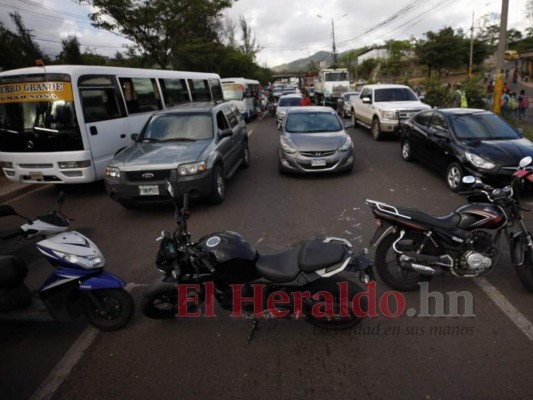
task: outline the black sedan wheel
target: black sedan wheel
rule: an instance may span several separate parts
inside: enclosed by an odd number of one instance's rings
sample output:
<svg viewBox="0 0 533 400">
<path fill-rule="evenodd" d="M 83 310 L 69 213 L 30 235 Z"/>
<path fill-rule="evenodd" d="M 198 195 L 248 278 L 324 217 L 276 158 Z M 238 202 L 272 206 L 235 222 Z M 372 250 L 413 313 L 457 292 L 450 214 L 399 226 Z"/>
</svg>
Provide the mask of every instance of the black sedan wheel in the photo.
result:
<svg viewBox="0 0 533 400">
<path fill-rule="evenodd" d="M 411 146 L 410 142 L 408 139 L 404 139 L 401 146 L 402 157 L 405 161 L 409 161 L 413 160 L 413 158 Z"/>
<path fill-rule="evenodd" d="M 446 178 L 447 185 L 451 191 L 456 192 L 460 192 L 462 185 L 462 179 L 464 175 L 464 171 L 461 165 L 457 162 L 451 162 L 447 169 Z"/>
</svg>

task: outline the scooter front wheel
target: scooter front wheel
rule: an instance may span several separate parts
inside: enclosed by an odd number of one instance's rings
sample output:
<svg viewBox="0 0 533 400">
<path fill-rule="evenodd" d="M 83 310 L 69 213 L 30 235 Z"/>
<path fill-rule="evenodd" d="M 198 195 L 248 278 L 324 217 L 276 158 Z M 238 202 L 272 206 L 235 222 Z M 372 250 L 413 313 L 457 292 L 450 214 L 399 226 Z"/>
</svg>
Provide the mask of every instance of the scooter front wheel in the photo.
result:
<svg viewBox="0 0 533 400">
<path fill-rule="evenodd" d="M 131 318 L 135 308 L 133 300 L 130 294 L 125 289 L 104 289 L 92 291 L 90 295 L 94 299 L 88 299 L 86 313 L 86 318 L 90 324 L 103 331 L 111 331 L 121 329 Z"/>
</svg>

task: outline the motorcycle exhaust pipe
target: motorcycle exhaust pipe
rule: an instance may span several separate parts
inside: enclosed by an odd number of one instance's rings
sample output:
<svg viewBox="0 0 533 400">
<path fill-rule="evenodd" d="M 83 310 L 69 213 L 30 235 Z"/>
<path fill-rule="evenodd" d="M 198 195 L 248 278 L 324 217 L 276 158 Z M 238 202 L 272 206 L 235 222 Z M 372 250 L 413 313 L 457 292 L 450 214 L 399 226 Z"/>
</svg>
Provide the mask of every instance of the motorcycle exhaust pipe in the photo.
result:
<svg viewBox="0 0 533 400">
<path fill-rule="evenodd" d="M 409 257 L 402 256 L 400 259 L 400 263 L 401 267 L 409 271 L 418 273 L 424 275 L 430 276 L 434 276 L 439 275 L 441 271 L 440 268 L 435 268 L 425 265 L 417 263 L 417 262 Z"/>
</svg>

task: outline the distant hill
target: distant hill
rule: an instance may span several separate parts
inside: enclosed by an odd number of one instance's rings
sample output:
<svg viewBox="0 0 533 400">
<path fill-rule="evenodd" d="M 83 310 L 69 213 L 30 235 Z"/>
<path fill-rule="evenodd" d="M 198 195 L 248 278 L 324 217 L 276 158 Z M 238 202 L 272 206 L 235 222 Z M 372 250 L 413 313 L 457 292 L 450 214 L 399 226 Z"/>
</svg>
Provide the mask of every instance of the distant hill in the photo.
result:
<svg viewBox="0 0 533 400">
<path fill-rule="evenodd" d="M 289 63 L 276 66 L 271 68 L 274 72 L 293 71 L 298 71 L 305 70 L 310 62 L 314 62 L 318 66 L 323 62 L 329 66 L 332 62 L 332 56 L 331 52 L 321 51 L 309 57 L 296 60 Z"/>
</svg>

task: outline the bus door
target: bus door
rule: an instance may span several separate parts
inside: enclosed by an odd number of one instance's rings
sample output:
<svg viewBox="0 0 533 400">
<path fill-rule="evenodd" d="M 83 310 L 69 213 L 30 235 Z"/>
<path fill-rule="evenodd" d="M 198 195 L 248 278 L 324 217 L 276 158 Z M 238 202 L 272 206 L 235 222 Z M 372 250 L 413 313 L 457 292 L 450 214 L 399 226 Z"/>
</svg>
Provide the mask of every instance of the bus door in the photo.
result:
<svg viewBox="0 0 533 400">
<path fill-rule="evenodd" d="M 80 95 L 85 122 L 85 128 L 93 159 L 97 179 L 103 179 L 105 169 L 113 157 L 121 150 L 131 144 L 130 130 L 124 105 L 112 77 L 103 76 L 93 77 L 81 80 L 85 77 L 80 78 Z"/>
</svg>

